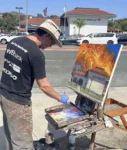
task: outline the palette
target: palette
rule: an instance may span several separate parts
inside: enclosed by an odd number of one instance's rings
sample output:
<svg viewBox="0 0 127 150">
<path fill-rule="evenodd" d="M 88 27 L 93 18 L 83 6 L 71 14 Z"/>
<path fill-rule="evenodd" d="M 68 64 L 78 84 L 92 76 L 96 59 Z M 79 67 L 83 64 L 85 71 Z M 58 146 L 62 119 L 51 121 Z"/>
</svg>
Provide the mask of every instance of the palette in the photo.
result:
<svg viewBox="0 0 127 150">
<path fill-rule="evenodd" d="M 52 122 L 52 123 L 55 127 L 56 128 L 61 128 L 70 124 L 74 123 L 78 121 L 81 121 L 87 118 L 89 115 L 83 112 L 77 107 L 72 103 L 68 104 L 70 105 L 60 105 L 52 107 L 49 108 L 45 110 L 47 114 L 46 115 L 46 119 L 47 117 L 48 121 Z"/>
</svg>

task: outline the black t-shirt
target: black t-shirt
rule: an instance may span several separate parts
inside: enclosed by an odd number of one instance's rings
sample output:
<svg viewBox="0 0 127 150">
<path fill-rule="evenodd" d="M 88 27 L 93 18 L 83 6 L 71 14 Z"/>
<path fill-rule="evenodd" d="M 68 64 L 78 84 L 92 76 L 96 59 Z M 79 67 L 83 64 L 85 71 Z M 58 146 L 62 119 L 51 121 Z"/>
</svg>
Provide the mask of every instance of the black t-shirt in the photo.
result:
<svg viewBox="0 0 127 150">
<path fill-rule="evenodd" d="M 20 37 L 12 40 L 7 46 L 7 48 L 5 54 L 5 58 L 4 63 L 1 80 L 0 89 L 0 93 L 5 97 L 10 100 L 20 104 L 30 104 L 31 102 L 31 92 L 33 85 L 35 79 L 41 79 L 46 77 L 45 66 L 45 57 L 43 53 L 36 44 L 36 43 L 26 37 Z"/>
</svg>

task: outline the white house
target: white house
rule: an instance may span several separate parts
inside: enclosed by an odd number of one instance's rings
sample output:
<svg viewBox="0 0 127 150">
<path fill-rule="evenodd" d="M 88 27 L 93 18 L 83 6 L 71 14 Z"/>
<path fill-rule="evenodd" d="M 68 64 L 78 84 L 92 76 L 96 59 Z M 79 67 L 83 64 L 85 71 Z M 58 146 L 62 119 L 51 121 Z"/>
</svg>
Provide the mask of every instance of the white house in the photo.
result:
<svg viewBox="0 0 127 150">
<path fill-rule="evenodd" d="M 73 21 L 79 19 L 77 18 L 83 19 L 84 19 L 84 20 L 86 24 L 86 25 L 81 28 L 80 30 L 80 34 L 87 35 L 91 33 L 103 32 L 107 32 L 108 19 L 110 19 L 116 17 L 116 15 L 108 12 L 103 11 L 97 8 L 78 8 L 78 7 L 72 10 L 67 12 L 61 16 L 61 19 L 62 31 L 65 31 L 66 35 L 69 35 L 78 34 L 78 30 L 77 26 L 73 24 Z M 65 18 L 66 15 L 66 20 Z M 65 21 L 66 23 L 63 22 Z"/>
<path fill-rule="evenodd" d="M 78 19 L 79 18 L 84 19 L 86 23 L 87 24 L 80 29 L 80 34 L 87 35 L 91 33 L 103 32 L 107 32 L 108 19 L 110 19 L 116 17 L 116 15 L 108 12 L 103 11 L 97 8 L 75 8 L 75 9 L 68 11 L 59 18 L 49 18 L 51 19 L 60 27 L 63 32 L 65 31 L 66 35 L 69 35 L 78 34 L 78 28 L 73 23 L 73 21 Z M 35 25 L 39 25 L 38 26 L 46 20 L 48 18 L 30 18 L 28 21 L 28 26 L 29 32 L 31 29 L 31 31 L 35 30 Z M 21 27 L 21 31 L 25 31 L 26 20 L 24 20 L 20 22 Z"/>
</svg>

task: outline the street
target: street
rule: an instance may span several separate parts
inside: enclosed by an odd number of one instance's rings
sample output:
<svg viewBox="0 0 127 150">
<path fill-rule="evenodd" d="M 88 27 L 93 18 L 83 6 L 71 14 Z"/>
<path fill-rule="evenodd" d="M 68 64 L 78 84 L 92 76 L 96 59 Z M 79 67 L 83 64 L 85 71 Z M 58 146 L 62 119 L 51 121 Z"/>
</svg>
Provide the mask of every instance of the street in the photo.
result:
<svg viewBox="0 0 127 150">
<path fill-rule="evenodd" d="M 46 66 L 47 76 L 52 86 L 57 87 L 66 87 L 67 84 L 71 76 L 71 72 L 73 68 L 75 61 L 77 53 L 77 51 L 44 51 L 44 52 L 46 59 Z M 122 87 L 127 86 L 127 69 L 126 65 L 127 51 L 122 51 L 119 61 L 114 74 L 113 79 L 111 83 L 111 87 Z M 1 75 L 3 63 L 4 55 L 4 54 L 5 51 L 0 50 L 0 75 Z M 34 88 L 37 88 L 36 82 L 34 85 Z"/>
</svg>

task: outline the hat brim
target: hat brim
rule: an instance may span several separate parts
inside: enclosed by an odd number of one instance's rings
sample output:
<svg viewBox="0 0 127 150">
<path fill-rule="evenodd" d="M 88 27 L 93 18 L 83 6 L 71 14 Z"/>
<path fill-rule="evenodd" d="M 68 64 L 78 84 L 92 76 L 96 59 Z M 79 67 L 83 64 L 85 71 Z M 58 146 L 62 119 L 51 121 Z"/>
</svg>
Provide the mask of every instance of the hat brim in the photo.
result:
<svg viewBox="0 0 127 150">
<path fill-rule="evenodd" d="M 42 29 L 51 35 L 55 41 L 56 44 L 60 47 L 62 47 L 62 43 L 54 36 L 55 32 L 54 34 L 50 32 L 50 31 L 43 27 L 38 27 L 41 29 Z"/>
</svg>

